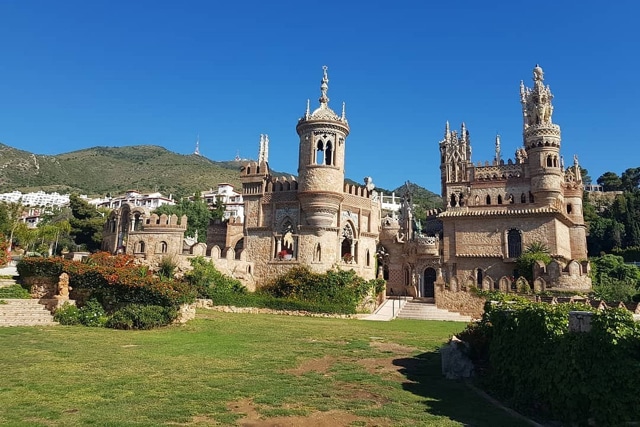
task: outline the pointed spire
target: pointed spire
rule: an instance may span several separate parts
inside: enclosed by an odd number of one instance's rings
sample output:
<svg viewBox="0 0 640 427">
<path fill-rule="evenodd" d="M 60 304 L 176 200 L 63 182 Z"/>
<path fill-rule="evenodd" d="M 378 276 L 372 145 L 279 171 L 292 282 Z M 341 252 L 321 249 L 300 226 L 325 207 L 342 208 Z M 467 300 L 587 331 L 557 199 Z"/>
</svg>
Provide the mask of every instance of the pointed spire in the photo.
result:
<svg viewBox="0 0 640 427">
<path fill-rule="evenodd" d="M 446 121 L 445 130 L 445 139 L 448 139 L 450 135 L 450 125 L 448 120 Z"/>
<path fill-rule="evenodd" d="M 264 143 L 264 162 L 267 163 L 268 163 L 269 150 L 269 138 L 267 134 L 265 134 Z"/>
<path fill-rule="evenodd" d="M 265 135 L 264 134 L 260 134 L 259 149 L 258 160 L 258 164 L 261 164 L 264 160 L 265 142 L 265 138 L 264 140 Z"/>
<path fill-rule="evenodd" d="M 462 140 L 466 140 L 467 138 L 468 132 L 466 128 L 466 126 L 464 122 L 462 122 L 461 129 L 461 138 Z"/>
<path fill-rule="evenodd" d="M 327 72 L 328 68 L 326 65 L 322 67 L 323 69 L 323 78 L 321 81 L 321 95 L 319 99 L 320 104 L 328 104 L 329 100 L 327 96 L 328 87 L 328 83 L 329 81 Z"/>
<path fill-rule="evenodd" d="M 307 99 L 307 104 L 306 108 L 305 119 L 309 119 L 310 113 L 310 99 Z"/>
<path fill-rule="evenodd" d="M 346 102 L 343 102 L 342 105 L 342 114 L 341 119 L 342 121 L 346 121 Z"/>
<path fill-rule="evenodd" d="M 501 144 L 500 135 L 498 134 L 496 134 L 495 145 L 495 158 L 496 164 L 500 164 L 501 158 Z"/>
</svg>

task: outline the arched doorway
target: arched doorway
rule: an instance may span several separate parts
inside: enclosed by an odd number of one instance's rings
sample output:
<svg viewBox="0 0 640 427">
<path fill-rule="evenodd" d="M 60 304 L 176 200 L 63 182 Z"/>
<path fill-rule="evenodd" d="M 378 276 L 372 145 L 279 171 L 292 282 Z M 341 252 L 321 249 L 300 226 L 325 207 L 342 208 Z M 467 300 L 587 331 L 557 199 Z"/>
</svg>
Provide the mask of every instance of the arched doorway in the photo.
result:
<svg viewBox="0 0 640 427">
<path fill-rule="evenodd" d="M 436 279 L 436 269 L 429 267 L 424 270 L 424 277 L 423 284 L 422 297 L 431 298 L 435 297 L 435 293 L 434 286 Z"/>
</svg>

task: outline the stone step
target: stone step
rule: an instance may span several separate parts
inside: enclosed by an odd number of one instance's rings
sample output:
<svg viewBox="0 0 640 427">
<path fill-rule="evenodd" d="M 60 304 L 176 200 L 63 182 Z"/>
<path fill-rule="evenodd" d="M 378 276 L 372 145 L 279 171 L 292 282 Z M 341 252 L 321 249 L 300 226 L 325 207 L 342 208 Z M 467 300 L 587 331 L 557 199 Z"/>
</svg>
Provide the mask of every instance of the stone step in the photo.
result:
<svg viewBox="0 0 640 427">
<path fill-rule="evenodd" d="M 429 303 L 409 301 L 402 308 L 397 317 L 402 319 L 419 320 L 433 320 L 446 321 L 469 322 L 472 320 L 470 316 L 465 316 L 454 312 L 450 312 L 447 310 L 437 308 L 434 303 Z"/>
<path fill-rule="evenodd" d="M 51 314 L 44 305 L 40 304 L 37 299 L 4 299 L 0 298 L 0 323 L 0 327 L 7 326 L 42 326 L 57 325 Z"/>
</svg>

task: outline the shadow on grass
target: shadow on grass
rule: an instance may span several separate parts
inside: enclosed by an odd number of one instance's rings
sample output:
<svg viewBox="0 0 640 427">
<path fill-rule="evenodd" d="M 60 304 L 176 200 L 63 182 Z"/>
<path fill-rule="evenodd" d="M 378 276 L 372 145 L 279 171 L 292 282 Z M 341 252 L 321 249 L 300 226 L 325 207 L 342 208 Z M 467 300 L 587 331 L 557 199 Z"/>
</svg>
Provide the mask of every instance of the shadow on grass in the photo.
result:
<svg viewBox="0 0 640 427">
<path fill-rule="evenodd" d="M 407 381 L 402 384 L 404 389 L 414 394 L 425 398 L 425 412 L 435 415 L 447 417 L 466 426 L 512 426 L 529 425 L 521 420 L 513 417 L 502 409 L 495 406 L 474 392 L 461 381 L 453 380 L 448 380 L 441 374 L 441 358 L 439 352 L 426 352 L 413 357 L 394 359 L 393 364 L 400 367 L 399 372 L 406 377 Z"/>
</svg>

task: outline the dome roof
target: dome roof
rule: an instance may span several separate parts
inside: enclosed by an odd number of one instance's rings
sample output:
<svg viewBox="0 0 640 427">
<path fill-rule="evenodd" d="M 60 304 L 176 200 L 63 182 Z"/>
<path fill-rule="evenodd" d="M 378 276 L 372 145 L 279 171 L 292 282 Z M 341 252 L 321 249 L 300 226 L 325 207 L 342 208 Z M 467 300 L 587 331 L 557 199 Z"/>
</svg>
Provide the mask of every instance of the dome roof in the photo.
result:
<svg viewBox="0 0 640 427">
<path fill-rule="evenodd" d="M 323 119 L 328 120 L 340 120 L 340 118 L 326 103 L 322 103 L 317 109 L 312 112 L 308 119 L 311 120 Z"/>
</svg>

